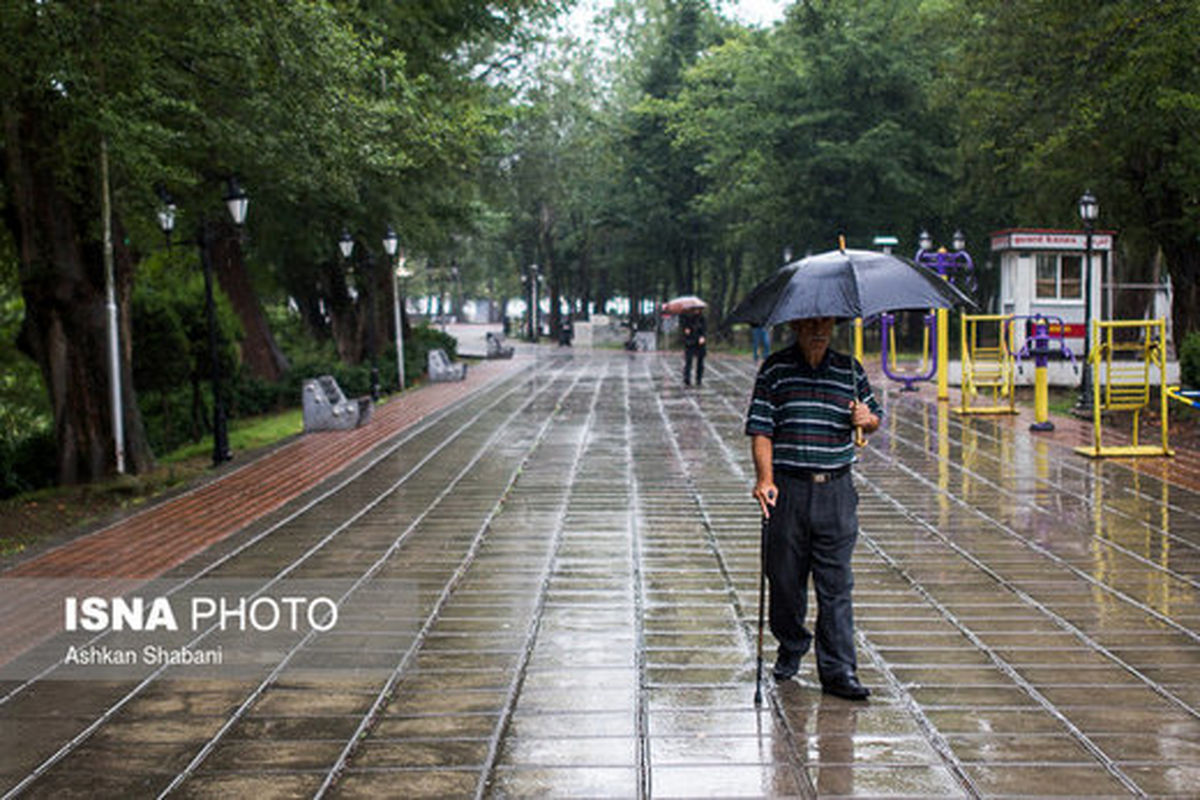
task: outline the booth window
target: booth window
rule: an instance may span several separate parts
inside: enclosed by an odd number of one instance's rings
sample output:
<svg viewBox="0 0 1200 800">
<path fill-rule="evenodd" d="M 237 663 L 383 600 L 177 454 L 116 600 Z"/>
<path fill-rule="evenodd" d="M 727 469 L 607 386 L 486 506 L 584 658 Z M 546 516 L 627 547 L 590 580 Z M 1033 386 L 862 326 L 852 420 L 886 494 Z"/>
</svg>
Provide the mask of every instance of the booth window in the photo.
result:
<svg viewBox="0 0 1200 800">
<path fill-rule="evenodd" d="M 1082 257 L 1077 255 L 1055 254 L 1036 254 L 1036 297 L 1040 299 L 1059 300 L 1082 299 Z"/>
</svg>

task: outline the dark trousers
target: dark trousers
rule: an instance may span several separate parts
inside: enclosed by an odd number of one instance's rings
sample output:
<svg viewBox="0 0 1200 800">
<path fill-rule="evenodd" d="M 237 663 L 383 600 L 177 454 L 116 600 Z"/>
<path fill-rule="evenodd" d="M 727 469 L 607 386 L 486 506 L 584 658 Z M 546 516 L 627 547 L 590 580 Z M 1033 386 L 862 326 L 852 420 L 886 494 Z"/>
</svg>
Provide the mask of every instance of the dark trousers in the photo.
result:
<svg viewBox="0 0 1200 800">
<path fill-rule="evenodd" d="M 706 353 L 706 347 L 703 345 L 685 346 L 684 384 L 691 384 L 691 378 L 693 359 L 695 362 L 695 378 L 697 385 L 701 385 L 704 371 L 704 361 Z"/>
<path fill-rule="evenodd" d="M 770 585 L 769 616 L 771 630 L 783 649 L 803 655 L 813 643 L 814 636 L 805 626 L 808 581 L 811 574 L 818 606 L 815 628 L 815 652 L 819 676 L 823 682 L 856 671 L 852 593 L 854 581 L 851 566 L 851 558 L 858 532 L 857 509 L 858 497 L 850 472 L 824 483 L 816 483 L 778 472 L 774 477 L 780 494 L 768 523 L 765 565 Z"/>
</svg>

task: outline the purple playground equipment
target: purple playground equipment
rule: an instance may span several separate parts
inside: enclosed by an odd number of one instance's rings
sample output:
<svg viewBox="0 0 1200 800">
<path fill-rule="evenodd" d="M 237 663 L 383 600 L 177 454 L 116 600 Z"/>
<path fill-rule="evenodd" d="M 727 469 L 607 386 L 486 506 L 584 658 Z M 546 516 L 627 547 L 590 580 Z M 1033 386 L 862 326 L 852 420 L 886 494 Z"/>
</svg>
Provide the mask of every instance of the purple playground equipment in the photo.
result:
<svg viewBox="0 0 1200 800">
<path fill-rule="evenodd" d="M 950 335 L 938 324 L 939 314 L 929 313 L 924 317 L 925 339 L 929 356 L 927 369 L 914 374 L 896 371 L 891 344 L 891 338 L 896 316 L 890 312 L 880 315 L 882 342 L 882 369 L 885 377 L 903 384 L 902 392 L 918 391 L 916 384 L 932 380 L 939 372 L 939 353 L 946 352 L 946 344 L 940 340 Z M 937 271 L 939 275 L 973 299 L 977 286 L 971 257 L 965 248 L 965 237 L 961 230 L 956 230 L 952 239 L 953 252 L 943 248 L 934 249 L 933 237 L 925 229 L 919 234 L 919 248 L 913 258 L 917 263 Z"/>
<path fill-rule="evenodd" d="M 1022 361 L 1033 358 L 1035 368 L 1035 396 L 1034 400 L 1035 420 L 1029 427 L 1034 432 L 1054 431 L 1054 424 L 1049 420 L 1048 407 L 1048 386 L 1046 371 L 1050 360 L 1069 359 L 1078 374 L 1079 368 L 1074 355 L 1065 342 L 1066 326 L 1061 317 L 1049 315 L 1014 315 L 1007 320 L 1007 338 L 1013 342 L 1013 327 L 1018 320 L 1024 320 L 1026 328 L 1023 346 L 1014 354 L 1019 370 Z"/>
<path fill-rule="evenodd" d="M 893 365 L 890 357 L 893 327 L 895 323 L 895 314 L 886 312 L 880 315 L 881 333 L 882 371 L 890 379 L 904 384 L 902 391 L 909 392 L 918 390 L 915 384 L 931 380 L 936 375 L 938 364 L 936 345 L 929 347 L 929 364 L 925 372 L 911 374 L 893 371 Z M 924 315 L 925 341 L 936 344 L 936 314 L 928 313 Z"/>
</svg>

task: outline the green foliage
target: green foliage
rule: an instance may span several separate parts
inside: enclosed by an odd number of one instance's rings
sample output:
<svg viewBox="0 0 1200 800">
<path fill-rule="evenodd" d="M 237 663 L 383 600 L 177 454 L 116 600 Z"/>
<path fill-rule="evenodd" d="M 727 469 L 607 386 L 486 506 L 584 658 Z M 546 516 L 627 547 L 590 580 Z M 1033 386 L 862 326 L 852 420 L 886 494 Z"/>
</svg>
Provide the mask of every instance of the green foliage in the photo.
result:
<svg viewBox="0 0 1200 800">
<path fill-rule="evenodd" d="M 55 479 L 55 446 L 50 412 L 40 372 L 36 364 L 17 349 L 16 340 L 24 313 L 24 304 L 17 290 L 15 269 L 0 270 L 0 498 L 50 485 Z"/>
<path fill-rule="evenodd" d="M 131 314 L 134 385 L 151 449 L 158 453 L 166 452 L 208 430 L 211 422 L 211 355 L 203 277 L 194 254 L 175 250 L 147 262 L 135 286 Z M 241 337 L 241 324 L 224 294 L 217 289 L 214 294 L 219 346 L 218 355 L 227 393 L 240 371 L 238 344 Z"/>
<path fill-rule="evenodd" d="M 1181 375 L 1181 383 L 1184 388 L 1193 389 L 1200 388 L 1200 331 L 1193 331 L 1186 335 L 1179 350 L 1179 360 Z"/>
<path fill-rule="evenodd" d="M 961 42 L 969 42 L 947 66 L 946 102 L 955 124 L 962 175 L 955 200 L 995 227 L 1042 225 L 1079 226 L 1074 201 L 1088 188 L 1101 200 L 1101 227 L 1117 230 L 1129 280 L 1150 280 L 1152 261 L 1162 252 L 1170 271 L 1176 295 L 1175 332 L 1181 336 L 1200 327 L 1200 206 L 1194 201 L 1200 188 L 1200 71 L 1195 30 L 1200 29 L 1200 5 L 1192 0 L 1121 0 L 1090 6 L 1045 0 L 1016 0 L 1004 3 L 961 0 L 952 26 L 962 30 Z"/>
</svg>

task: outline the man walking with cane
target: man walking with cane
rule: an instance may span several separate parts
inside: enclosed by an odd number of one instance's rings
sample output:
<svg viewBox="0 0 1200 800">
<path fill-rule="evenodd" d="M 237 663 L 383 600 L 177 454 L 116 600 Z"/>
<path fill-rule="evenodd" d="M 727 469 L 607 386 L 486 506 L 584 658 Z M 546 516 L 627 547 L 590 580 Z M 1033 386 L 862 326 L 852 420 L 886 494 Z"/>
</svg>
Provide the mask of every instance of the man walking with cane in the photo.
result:
<svg viewBox="0 0 1200 800">
<path fill-rule="evenodd" d="M 835 318 L 831 317 L 799 319 L 791 322 L 797 343 L 770 356 L 759 369 L 744 431 L 751 437 L 756 476 L 753 497 L 759 501 L 765 524 L 764 570 L 770 583 L 769 625 L 780 646 L 773 672 L 778 681 L 797 675 L 800 659 L 814 642 L 814 635 L 805 626 L 808 581 L 811 573 L 818 605 L 815 629 L 815 653 L 819 678 L 824 692 L 847 699 L 864 700 L 871 692 L 858 681 L 854 637 L 851 557 L 858 536 L 857 495 L 849 470 L 855 458 L 855 429 L 870 433 L 879 428 L 881 411 L 860 363 L 852 357 L 829 349 Z"/>
</svg>

